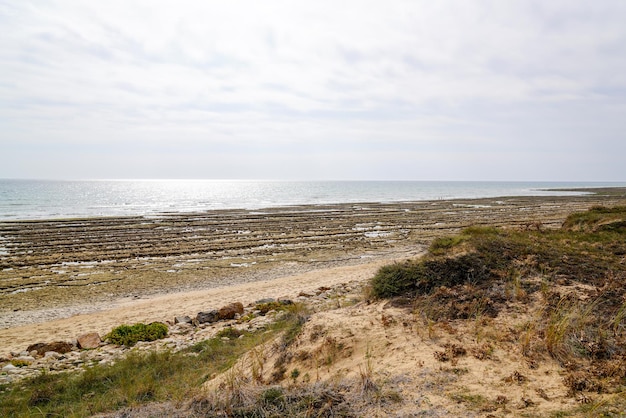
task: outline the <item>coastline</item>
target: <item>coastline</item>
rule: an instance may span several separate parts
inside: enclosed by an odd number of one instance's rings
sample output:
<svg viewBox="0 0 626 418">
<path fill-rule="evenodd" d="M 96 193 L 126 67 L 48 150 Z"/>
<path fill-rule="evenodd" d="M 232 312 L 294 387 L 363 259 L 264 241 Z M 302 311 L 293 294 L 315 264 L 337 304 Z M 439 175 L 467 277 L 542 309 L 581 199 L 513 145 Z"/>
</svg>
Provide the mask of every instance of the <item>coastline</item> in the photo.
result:
<svg viewBox="0 0 626 418">
<path fill-rule="evenodd" d="M 606 193 L 575 196 L 511 197 L 409 202 L 386 204 L 344 204 L 277 208 L 260 211 L 217 211 L 147 217 L 93 218 L 76 220 L 16 221 L 0 223 L 0 234 L 13 240 L 9 255 L 1 255 L 0 281 L 2 285 L 0 319 L 0 352 L 18 349 L 33 342 L 73 338 L 83 329 L 105 333 L 121 321 L 166 320 L 178 314 L 194 314 L 196 309 L 218 305 L 221 296 L 251 302 L 270 293 L 272 297 L 289 296 L 312 287 L 352 280 L 366 281 L 380 265 L 419 254 L 434 237 L 454 233 L 467 226 L 477 225 L 525 228 L 558 228 L 567 214 L 594 206 L 626 204 L 623 187 Z"/>
</svg>

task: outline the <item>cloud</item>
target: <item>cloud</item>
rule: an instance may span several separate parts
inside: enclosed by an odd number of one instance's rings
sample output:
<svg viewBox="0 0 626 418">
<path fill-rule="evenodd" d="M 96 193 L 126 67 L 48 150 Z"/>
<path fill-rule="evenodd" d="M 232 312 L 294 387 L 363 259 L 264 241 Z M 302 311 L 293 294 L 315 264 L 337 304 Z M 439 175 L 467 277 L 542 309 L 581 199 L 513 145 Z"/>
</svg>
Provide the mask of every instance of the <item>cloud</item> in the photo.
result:
<svg viewBox="0 0 626 418">
<path fill-rule="evenodd" d="M 78 2 L 60 1 L 0 2 L 0 109 L 1 147 L 12 152 L 11 163 L 0 168 L 0 177 L 117 177 L 203 177 L 372 178 L 361 161 L 384 167 L 373 171 L 377 178 L 434 178 L 415 164 L 396 162 L 411 157 L 424 164 L 422 155 L 428 155 L 430 171 L 449 178 L 535 178 L 536 169 L 511 169 L 516 153 L 530 155 L 537 161 L 565 148 L 605 162 L 583 176 L 568 160 L 540 171 L 546 179 L 624 179 L 614 156 L 626 151 L 622 137 L 626 87 L 626 5 L 619 1 L 590 2 L 580 1 L 423 1 L 267 2 L 135 1 Z M 68 158 L 88 162 L 62 173 L 41 154 L 36 167 L 26 161 L 44 149 L 61 150 Z M 481 169 L 459 153 L 475 153 L 506 159 L 503 163 L 480 158 Z M 436 161 L 457 163 L 456 170 L 437 170 Z M 219 158 L 219 168 L 208 170 L 200 162 Z"/>
</svg>

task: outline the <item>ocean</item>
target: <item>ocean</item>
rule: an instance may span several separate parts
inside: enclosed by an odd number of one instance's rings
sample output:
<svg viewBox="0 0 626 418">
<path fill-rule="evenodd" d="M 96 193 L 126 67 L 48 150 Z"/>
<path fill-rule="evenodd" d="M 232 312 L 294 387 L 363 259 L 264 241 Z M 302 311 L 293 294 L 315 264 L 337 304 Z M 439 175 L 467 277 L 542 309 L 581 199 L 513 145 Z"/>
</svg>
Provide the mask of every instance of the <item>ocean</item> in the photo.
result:
<svg viewBox="0 0 626 418">
<path fill-rule="evenodd" d="M 626 183 L 600 182 L 464 182 L 410 181 L 275 181 L 253 180 L 98 180 L 76 181 L 14 180 L 0 180 L 0 220 L 16 220 L 119 216 L 147 216 L 167 213 L 190 212 L 224 209 L 254 209 L 298 205 L 317 205 L 337 203 L 386 202 L 515 196 L 574 195 L 581 192 L 552 191 L 546 189 L 554 189 L 626 186 Z"/>
</svg>

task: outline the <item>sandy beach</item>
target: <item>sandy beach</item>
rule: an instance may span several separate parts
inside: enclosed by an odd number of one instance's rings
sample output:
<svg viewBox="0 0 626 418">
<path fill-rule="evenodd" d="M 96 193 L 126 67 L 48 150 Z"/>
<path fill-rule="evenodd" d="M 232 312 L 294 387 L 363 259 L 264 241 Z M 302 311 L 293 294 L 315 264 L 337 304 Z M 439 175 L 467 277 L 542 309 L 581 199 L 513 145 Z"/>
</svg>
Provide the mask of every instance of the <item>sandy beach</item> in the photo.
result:
<svg viewBox="0 0 626 418">
<path fill-rule="evenodd" d="M 264 297 L 295 297 L 301 292 L 352 280 L 365 281 L 382 265 L 398 260 L 418 256 L 435 236 L 454 233 L 470 224 L 528 228 L 558 228 L 569 213 L 598 205 L 626 204 L 624 189 L 611 189 L 588 195 L 570 197 L 508 197 L 484 199 L 416 202 L 385 204 L 359 204 L 279 208 L 257 211 L 218 211 L 194 214 L 175 214 L 146 218 L 141 217 L 9 222 L 0 223 L 0 233 L 7 251 L 0 258 L 0 353 L 24 350 L 31 342 L 71 340 L 81 333 L 94 331 L 104 334 L 116 325 L 143 321 L 170 320 L 176 315 L 190 315 L 234 301 L 246 304 Z"/>
</svg>

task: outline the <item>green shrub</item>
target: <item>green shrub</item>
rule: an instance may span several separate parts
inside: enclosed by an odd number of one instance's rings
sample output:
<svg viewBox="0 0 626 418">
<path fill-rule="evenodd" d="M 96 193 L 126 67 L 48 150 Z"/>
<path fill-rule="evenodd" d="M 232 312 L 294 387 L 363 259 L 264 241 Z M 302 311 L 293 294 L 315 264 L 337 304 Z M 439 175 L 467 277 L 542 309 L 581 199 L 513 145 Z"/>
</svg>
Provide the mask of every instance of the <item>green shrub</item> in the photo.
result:
<svg viewBox="0 0 626 418">
<path fill-rule="evenodd" d="M 273 310 L 277 311 L 284 310 L 286 309 L 287 305 L 277 301 L 272 301 L 274 302 L 269 302 L 265 303 L 257 304 L 255 308 L 260 311 L 260 314 L 263 315 L 267 314 L 269 311 Z"/>
<path fill-rule="evenodd" d="M 617 206 L 609 208 L 600 206 L 596 206 L 585 212 L 575 213 L 568 216 L 563 224 L 564 230 L 577 231 L 595 231 L 599 228 L 605 230 L 614 228 L 623 230 L 626 219 L 626 206 Z M 614 224 L 607 229 L 606 224 Z"/>
<path fill-rule="evenodd" d="M 466 240 L 466 237 L 462 235 L 455 235 L 457 236 L 443 237 L 437 238 L 433 240 L 429 248 L 429 252 L 432 254 L 442 254 Z"/>
<path fill-rule="evenodd" d="M 383 298 L 396 296 L 414 291 L 416 287 L 416 283 L 420 275 L 419 271 L 423 265 L 418 263 L 407 261 L 403 263 L 396 263 L 381 267 L 371 281 L 371 289 L 374 297 Z"/>
<path fill-rule="evenodd" d="M 168 332 L 167 325 L 159 322 L 154 322 L 147 325 L 142 323 L 138 323 L 131 326 L 127 325 L 122 325 L 115 328 L 108 334 L 104 338 L 115 344 L 129 346 L 133 346 L 140 341 L 154 341 L 166 337 Z"/>
<path fill-rule="evenodd" d="M 474 284 L 488 278 L 491 274 L 489 262 L 474 252 L 452 258 L 438 257 L 393 264 L 381 267 L 371 281 L 372 295 L 377 298 L 385 298 L 403 295 L 424 294 L 430 292 L 435 286 L 452 286 L 467 283 Z"/>
</svg>

